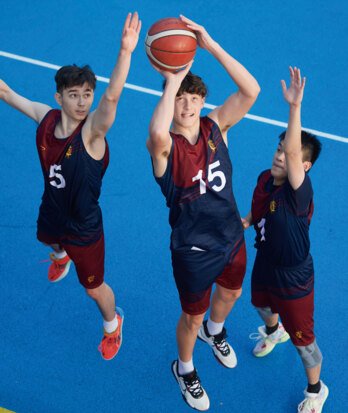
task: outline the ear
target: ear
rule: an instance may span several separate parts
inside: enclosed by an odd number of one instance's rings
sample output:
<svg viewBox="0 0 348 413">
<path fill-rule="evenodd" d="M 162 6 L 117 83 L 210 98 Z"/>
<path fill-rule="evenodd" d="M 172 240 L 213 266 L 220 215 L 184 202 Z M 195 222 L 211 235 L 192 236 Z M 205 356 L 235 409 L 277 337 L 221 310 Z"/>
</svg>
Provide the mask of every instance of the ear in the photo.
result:
<svg viewBox="0 0 348 413">
<path fill-rule="evenodd" d="M 201 108 L 203 108 L 205 103 L 205 97 L 202 97 L 202 103 Z"/>
<path fill-rule="evenodd" d="M 309 161 L 305 161 L 304 163 L 303 161 L 303 164 L 305 172 L 307 172 L 311 169 L 312 165 L 313 164 Z"/>
<path fill-rule="evenodd" d="M 63 105 L 62 104 L 62 96 L 61 94 L 57 92 L 58 93 L 55 93 L 54 97 L 59 106 Z"/>
</svg>

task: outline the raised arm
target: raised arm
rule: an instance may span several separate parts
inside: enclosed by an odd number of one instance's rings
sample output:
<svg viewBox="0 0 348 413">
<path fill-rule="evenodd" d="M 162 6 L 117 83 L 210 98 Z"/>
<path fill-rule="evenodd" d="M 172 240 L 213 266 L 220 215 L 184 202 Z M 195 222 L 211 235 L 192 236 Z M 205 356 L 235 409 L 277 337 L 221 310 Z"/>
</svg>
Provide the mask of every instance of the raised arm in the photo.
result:
<svg viewBox="0 0 348 413">
<path fill-rule="evenodd" d="M 100 101 L 96 110 L 89 116 L 84 134 L 84 139 L 86 144 L 92 144 L 97 140 L 102 140 L 104 143 L 104 138 L 107 132 L 111 127 L 115 119 L 117 106 L 129 71 L 131 60 L 131 55 L 137 44 L 141 27 L 141 22 L 136 11 L 133 15 L 130 12 L 127 16 L 122 32 L 121 45 L 116 64 L 113 70 L 108 87 L 106 89 Z"/>
<path fill-rule="evenodd" d="M 176 95 L 183 80 L 189 71 L 192 65 L 192 61 L 185 69 L 176 73 L 172 73 L 160 70 L 154 66 L 154 68 L 166 79 L 166 84 L 162 95 L 154 111 L 149 128 L 149 137 L 147 141 L 147 147 L 152 157 L 155 175 L 159 177 L 162 176 L 165 171 L 167 164 L 167 159 L 170 152 L 172 141 L 169 131 L 174 114 L 174 110 Z"/>
<path fill-rule="evenodd" d="M 303 158 L 301 140 L 301 106 L 306 80 L 306 78 L 301 79 L 300 69 L 290 67 L 290 85 L 288 89 L 284 80 L 281 80 L 281 84 L 283 92 L 284 98 L 289 103 L 289 117 L 288 126 L 283 144 L 283 149 L 285 154 L 288 173 L 288 178 L 291 185 L 296 191 L 303 182 L 305 175 L 305 171 L 303 163 Z"/>
<path fill-rule="evenodd" d="M 237 92 L 232 94 L 223 104 L 212 111 L 208 116 L 217 122 L 225 137 L 228 129 L 242 119 L 254 103 L 260 91 L 260 88 L 256 80 L 239 62 L 230 55 L 215 41 L 211 37 L 207 32 L 204 27 L 183 16 L 180 16 L 182 21 L 186 23 L 188 27 L 195 31 L 198 41 L 198 45 L 205 49 L 215 57 L 222 65 L 237 86 L 238 88 Z"/>
<path fill-rule="evenodd" d="M 0 79 L 0 99 L 6 103 L 24 114 L 32 119 L 38 123 L 40 123 L 43 118 L 46 114 L 51 108 L 50 106 L 37 102 L 32 101 L 18 94 L 7 85 L 4 81 Z"/>
</svg>

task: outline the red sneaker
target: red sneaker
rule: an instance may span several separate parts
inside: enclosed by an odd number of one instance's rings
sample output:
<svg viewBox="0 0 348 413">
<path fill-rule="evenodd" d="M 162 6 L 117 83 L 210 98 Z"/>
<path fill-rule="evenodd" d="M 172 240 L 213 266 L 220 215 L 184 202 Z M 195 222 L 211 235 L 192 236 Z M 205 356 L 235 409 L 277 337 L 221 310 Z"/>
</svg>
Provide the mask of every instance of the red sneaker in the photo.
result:
<svg viewBox="0 0 348 413">
<path fill-rule="evenodd" d="M 106 360 L 110 360 L 114 358 L 117 354 L 122 344 L 122 330 L 123 326 L 124 314 L 122 309 L 116 306 L 116 314 L 118 322 L 118 326 L 116 330 L 112 333 L 106 333 L 104 330 L 104 335 L 98 349 L 100 351 L 102 358 Z"/>
<path fill-rule="evenodd" d="M 68 273 L 70 268 L 71 262 L 71 260 L 68 255 L 60 259 L 57 259 L 54 253 L 51 253 L 50 256 L 52 263 L 49 268 L 48 273 L 48 278 L 50 282 L 57 282 L 64 278 Z"/>
</svg>

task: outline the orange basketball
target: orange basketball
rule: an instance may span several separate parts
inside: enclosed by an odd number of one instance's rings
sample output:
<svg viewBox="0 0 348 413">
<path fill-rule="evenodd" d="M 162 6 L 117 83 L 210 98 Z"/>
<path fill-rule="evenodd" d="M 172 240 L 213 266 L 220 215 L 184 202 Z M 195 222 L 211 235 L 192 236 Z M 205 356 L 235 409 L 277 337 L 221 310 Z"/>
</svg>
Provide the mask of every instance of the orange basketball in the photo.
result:
<svg viewBox="0 0 348 413">
<path fill-rule="evenodd" d="M 192 60 L 195 54 L 197 46 L 197 41 L 195 33 L 191 30 L 178 18 L 165 18 L 158 21 L 151 26 L 146 36 L 145 45 L 147 55 L 153 64 L 163 70 L 174 72 L 182 69 Z"/>
</svg>

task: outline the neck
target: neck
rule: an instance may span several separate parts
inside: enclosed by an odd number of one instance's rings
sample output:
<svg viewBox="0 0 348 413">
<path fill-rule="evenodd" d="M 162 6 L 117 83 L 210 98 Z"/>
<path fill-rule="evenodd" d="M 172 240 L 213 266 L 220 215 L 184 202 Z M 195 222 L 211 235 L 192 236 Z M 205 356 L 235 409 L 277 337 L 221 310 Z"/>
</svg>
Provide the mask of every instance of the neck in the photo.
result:
<svg viewBox="0 0 348 413">
<path fill-rule="evenodd" d="M 194 145 L 197 141 L 199 136 L 200 130 L 200 123 L 198 123 L 198 124 L 191 127 L 184 127 L 180 125 L 173 124 L 171 131 L 176 134 L 179 134 L 183 136 L 188 140 L 190 144 Z"/>
<path fill-rule="evenodd" d="M 56 138 L 60 139 L 69 137 L 74 131 L 78 126 L 81 123 L 66 116 L 62 110 L 61 114 L 61 118 L 60 122 L 56 125 L 55 132 L 55 134 Z"/>
<path fill-rule="evenodd" d="M 280 186 L 287 180 L 284 178 L 280 179 L 276 178 L 274 178 L 273 183 L 274 186 Z"/>
</svg>

